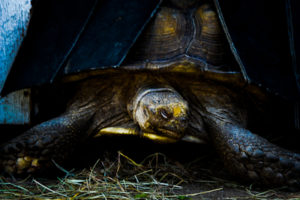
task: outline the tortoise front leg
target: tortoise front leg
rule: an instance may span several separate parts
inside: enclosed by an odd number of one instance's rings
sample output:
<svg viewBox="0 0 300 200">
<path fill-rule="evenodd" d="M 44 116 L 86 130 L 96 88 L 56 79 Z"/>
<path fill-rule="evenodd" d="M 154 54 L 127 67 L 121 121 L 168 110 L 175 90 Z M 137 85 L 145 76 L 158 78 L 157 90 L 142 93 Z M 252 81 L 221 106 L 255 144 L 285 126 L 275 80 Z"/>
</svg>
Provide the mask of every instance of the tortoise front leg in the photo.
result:
<svg viewBox="0 0 300 200">
<path fill-rule="evenodd" d="M 237 124 L 223 121 L 210 115 L 204 118 L 208 125 L 208 129 L 212 135 L 214 145 L 224 162 L 225 166 L 231 173 L 244 179 L 256 182 L 260 184 L 273 185 L 281 185 L 300 186 L 300 155 L 277 146 L 269 142 L 265 139 L 253 133 Z"/>
<path fill-rule="evenodd" d="M 59 162 L 63 160 L 70 155 L 74 148 L 84 136 L 87 129 L 87 124 L 92 115 L 92 113 L 88 111 L 81 112 L 80 110 L 76 110 L 76 112 L 71 112 L 64 114 L 61 116 L 50 120 L 33 127 L 21 135 L 2 145 L 0 149 L 0 165 L 4 170 L 6 172 L 10 174 L 20 174 L 40 172 L 48 168 L 52 165 L 52 160 Z"/>
<path fill-rule="evenodd" d="M 247 109 L 243 105 L 242 95 L 234 92 L 226 88 L 219 85 L 214 85 L 210 83 L 201 83 L 201 84 L 193 86 L 192 90 L 198 100 L 201 114 L 216 149 L 220 156 L 223 160 L 226 168 L 234 175 L 246 180 L 268 185 L 300 185 L 300 155 L 277 146 L 269 142 L 265 139 L 253 133 L 246 128 L 247 122 Z"/>
</svg>

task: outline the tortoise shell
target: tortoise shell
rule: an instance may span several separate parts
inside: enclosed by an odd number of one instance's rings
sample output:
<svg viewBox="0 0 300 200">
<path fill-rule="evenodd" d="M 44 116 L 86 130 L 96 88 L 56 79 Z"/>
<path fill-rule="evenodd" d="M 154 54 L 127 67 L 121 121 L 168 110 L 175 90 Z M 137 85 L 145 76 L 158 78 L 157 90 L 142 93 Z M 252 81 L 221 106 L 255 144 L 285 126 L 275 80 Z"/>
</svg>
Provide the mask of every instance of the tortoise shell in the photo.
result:
<svg viewBox="0 0 300 200">
<path fill-rule="evenodd" d="M 180 72 L 204 72 L 204 71 L 231 75 L 233 73 L 239 73 L 239 68 L 235 63 L 228 44 L 221 26 L 219 22 L 218 16 L 211 4 L 194 5 L 185 9 L 175 7 L 171 2 L 168 6 L 162 6 L 156 15 L 143 32 L 136 43 L 132 48 L 126 60 L 121 68 L 139 70 L 147 69 L 152 70 Z"/>
<path fill-rule="evenodd" d="M 212 79 L 216 81 L 228 82 L 234 85 L 244 85 L 245 82 L 238 66 L 234 59 L 224 33 L 213 5 L 193 0 L 184 2 L 174 0 L 163 3 L 155 15 L 143 31 L 134 45 L 132 46 L 130 51 L 123 63 L 120 67 L 107 67 L 100 70 L 92 70 L 64 77 L 64 81 L 74 81 L 90 77 L 95 75 L 127 71 L 148 71 L 162 73 L 166 72 L 171 73 L 196 74 L 202 76 L 206 79 Z"/>
</svg>

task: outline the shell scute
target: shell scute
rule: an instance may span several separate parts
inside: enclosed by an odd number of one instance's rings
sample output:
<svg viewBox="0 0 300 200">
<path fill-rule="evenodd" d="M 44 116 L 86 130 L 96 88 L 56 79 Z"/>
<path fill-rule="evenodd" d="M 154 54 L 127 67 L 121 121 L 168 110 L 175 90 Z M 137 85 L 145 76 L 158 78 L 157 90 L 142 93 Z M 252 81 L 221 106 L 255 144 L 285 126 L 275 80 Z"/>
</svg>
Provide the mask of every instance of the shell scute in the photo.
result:
<svg viewBox="0 0 300 200">
<path fill-rule="evenodd" d="M 123 69 L 138 70 L 152 70 L 164 72 L 168 71 L 173 72 L 178 72 L 176 64 L 180 65 L 180 71 L 191 72 L 195 72 L 195 66 L 199 73 L 204 73 L 208 72 L 217 73 L 221 72 L 222 76 L 226 76 L 226 72 L 230 73 L 240 71 L 232 55 L 224 33 L 219 21 L 217 13 L 210 4 L 203 4 L 196 7 L 183 10 L 172 7 L 161 7 L 157 14 L 148 25 L 132 49 L 125 62 Z M 182 66 L 182 62 L 191 64 Z M 189 70 L 191 65 L 193 69 Z"/>
<path fill-rule="evenodd" d="M 194 15 L 195 33 L 188 50 L 186 53 L 194 57 L 197 57 L 202 59 L 206 62 L 210 64 L 217 65 L 221 65 L 226 63 L 226 55 L 230 52 L 227 45 L 225 36 L 219 22 L 217 13 L 207 4 L 205 4 L 196 9 Z"/>
<path fill-rule="evenodd" d="M 188 22 L 183 14 L 179 10 L 171 8 L 162 7 L 154 19 L 150 22 L 148 26 L 140 37 L 133 49 L 134 50 L 131 55 L 128 55 L 133 62 L 167 60 L 182 54 L 184 54 L 185 50 L 186 50 L 189 38 L 189 29 Z"/>
</svg>

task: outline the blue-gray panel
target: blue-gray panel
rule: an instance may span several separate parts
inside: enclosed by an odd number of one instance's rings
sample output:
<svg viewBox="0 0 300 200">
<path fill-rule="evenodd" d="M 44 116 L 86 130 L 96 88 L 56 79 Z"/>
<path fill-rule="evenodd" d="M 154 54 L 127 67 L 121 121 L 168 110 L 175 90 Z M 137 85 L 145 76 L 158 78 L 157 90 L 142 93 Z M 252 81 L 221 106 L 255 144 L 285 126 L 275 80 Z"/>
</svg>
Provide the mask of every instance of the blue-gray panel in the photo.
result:
<svg viewBox="0 0 300 200">
<path fill-rule="evenodd" d="M 29 89 L 25 89 L 19 91 L 13 92 L 2 98 L 0 98 L 0 124 L 12 124 L 16 125 L 29 124 L 31 119 L 30 117 L 31 115 L 31 94 Z"/>
<path fill-rule="evenodd" d="M 27 31 L 26 32 L 30 19 L 30 14 L 32 6 L 30 0 L 1 0 L 0 3 L 0 91 L 3 86 L 8 73 L 18 52 Z M 0 98 L 0 124 L 26 124 L 30 123 L 30 91 L 26 90 L 27 91 L 18 91 L 11 94 L 3 98 Z"/>
<path fill-rule="evenodd" d="M 0 91 L 3 86 L 8 73 L 13 62 L 16 56 L 20 46 L 26 33 L 27 27 L 29 23 L 30 18 L 31 0 L 1 0 L 0 3 Z"/>
</svg>

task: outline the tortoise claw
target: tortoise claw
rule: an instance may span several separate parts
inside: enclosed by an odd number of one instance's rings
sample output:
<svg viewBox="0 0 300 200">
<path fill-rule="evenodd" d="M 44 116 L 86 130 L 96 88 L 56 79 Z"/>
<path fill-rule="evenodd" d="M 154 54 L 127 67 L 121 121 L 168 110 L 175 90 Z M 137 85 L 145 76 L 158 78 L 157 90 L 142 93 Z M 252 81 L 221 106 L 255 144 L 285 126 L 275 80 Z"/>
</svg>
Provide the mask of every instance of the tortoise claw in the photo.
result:
<svg viewBox="0 0 300 200">
<path fill-rule="evenodd" d="M 4 145 L 1 149 L 1 156 L 0 160 L 1 164 L 1 167 L 6 173 L 11 174 L 23 174 L 27 173 L 30 168 L 31 173 L 32 172 L 33 172 L 38 169 L 39 169 L 40 165 L 39 162 L 39 158 L 37 157 L 32 156 L 26 152 L 26 146 L 24 141 L 19 141 L 21 142 L 14 141 L 14 142 Z"/>
</svg>

